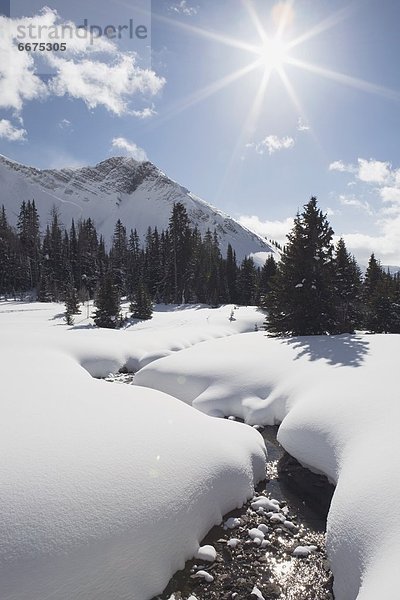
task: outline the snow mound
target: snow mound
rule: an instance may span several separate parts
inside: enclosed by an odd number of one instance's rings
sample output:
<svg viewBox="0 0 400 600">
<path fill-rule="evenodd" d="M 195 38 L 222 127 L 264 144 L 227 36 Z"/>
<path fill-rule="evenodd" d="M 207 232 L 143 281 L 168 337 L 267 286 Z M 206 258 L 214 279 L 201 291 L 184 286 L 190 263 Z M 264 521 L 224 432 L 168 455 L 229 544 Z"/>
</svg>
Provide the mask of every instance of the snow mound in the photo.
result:
<svg viewBox="0 0 400 600">
<path fill-rule="evenodd" d="M 259 433 L 241 423 L 212 419 L 164 393 L 135 386 L 116 385 L 93 379 L 81 366 L 82 361 L 92 361 L 93 370 L 100 360 L 99 373 L 129 359 L 129 344 L 135 352 L 134 336 L 127 332 L 112 332 L 72 329 L 61 325 L 60 307 L 36 304 L 0 303 L 2 386 L 1 390 L 2 428 L 0 439 L 0 576 L 1 598 L 9 600 L 129 600 L 146 600 L 161 592 L 174 572 L 183 567 L 185 560 L 194 556 L 204 535 L 226 513 L 239 506 L 253 495 L 256 482 L 265 477 L 265 446 Z M 117 349 L 118 338 L 124 349 Z"/>
<path fill-rule="evenodd" d="M 397 511 L 400 488 L 400 442 L 398 432 L 400 413 L 398 374 L 398 358 L 400 354 L 400 335 L 360 335 L 320 336 L 286 339 L 270 339 L 262 332 L 253 332 L 207 342 L 144 367 L 136 376 L 137 384 L 165 391 L 206 413 L 237 416 L 250 424 L 280 424 L 278 439 L 288 452 L 314 471 L 326 474 L 336 487 L 327 521 L 327 547 L 334 576 L 334 591 L 336 600 L 374 600 L 380 596 L 393 597 L 393 590 L 397 588 L 397 565 L 400 554 L 400 521 L 393 518 Z M 186 385 L 179 386 L 178 377 L 185 377 Z"/>
<path fill-rule="evenodd" d="M 216 559 L 217 553 L 214 547 L 210 545 L 204 545 L 199 548 L 195 556 L 196 559 L 209 562 L 214 562 Z"/>
</svg>

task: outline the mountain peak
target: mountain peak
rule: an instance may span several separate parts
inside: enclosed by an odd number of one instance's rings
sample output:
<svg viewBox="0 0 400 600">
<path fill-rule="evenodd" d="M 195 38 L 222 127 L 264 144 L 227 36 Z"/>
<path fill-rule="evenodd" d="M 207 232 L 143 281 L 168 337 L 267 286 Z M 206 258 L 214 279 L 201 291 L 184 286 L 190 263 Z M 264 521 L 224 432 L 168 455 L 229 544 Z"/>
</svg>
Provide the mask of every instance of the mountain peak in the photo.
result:
<svg viewBox="0 0 400 600">
<path fill-rule="evenodd" d="M 176 182 L 170 179 L 151 162 L 140 162 L 130 157 L 112 156 L 93 166 L 42 170 L 22 165 L 0 155 L 0 205 L 4 204 L 10 221 L 15 223 L 22 201 L 35 199 L 43 228 L 48 221 L 51 210 L 54 204 L 59 210 L 62 221 L 68 228 L 72 219 L 78 220 L 90 217 L 95 221 L 98 230 L 108 244 L 111 240 L 116 221 L 120 219 L 128 230 L 135 229 L 143 240 L 149 226 L 160 231 L 167 228 L 174 203 L 181 202 L 185 207 L 191 222 L 203 236 L 208 229 L 217 231 L 221 252 L 225 254 L 229 243 L 233 247 L 239 260 L 252 253 L 274 251 L 261 237 L 242 226 L 230 217 L 199 198 Z"/>
</svg>

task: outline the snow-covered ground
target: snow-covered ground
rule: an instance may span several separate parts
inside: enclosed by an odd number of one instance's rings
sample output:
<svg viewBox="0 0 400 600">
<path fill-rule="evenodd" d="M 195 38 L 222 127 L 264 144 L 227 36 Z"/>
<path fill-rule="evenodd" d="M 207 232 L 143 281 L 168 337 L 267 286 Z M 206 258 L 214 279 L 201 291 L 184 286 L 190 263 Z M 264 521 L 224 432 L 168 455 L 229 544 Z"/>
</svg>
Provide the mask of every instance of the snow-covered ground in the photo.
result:
<svg viewBox="0 0 400 600">
<path fill-rule="evenodd" d="M 0 340 L 2 429 L 0 439 L 0 598 L 6 600 L 146 600 L 162 590 L 174 572 L 198 551 L 200 541 L 213 524 L 221 521 L 223 514 L 239 506 L 253 494 L 254 484 L 265 476 L 265 445 L 257 430 L 238 423 L 214 419 L 161 392 L 134 386 L 117 386 L 93 379 L 88 372 L 100 376 L 124 366 L 137 366 L 207 339 L 253 329 L 255 321 L 262 322 L 262 316 L 251 309 L 239 309 L 237 321 L 229 321 L 230 307 L 215 310 L 199 307 L 191 309 L 159 310 L 150 323 L 140 323 L 121 331 L 95 330 L 81 315 L 73 329 L 63 324 L 61 305 L 26 304 L 11 302 L 0 302 Z"/>
<path fill-rule="evenodd" d="M 287 451 L 305 465 L 328 476 L 337 485 L 328 518 L 327 543 L 335 579 L 334 588 L 336 600 L 375 600 L 379 597 L 393 598 L 397 584 L 397 567 L 400 556 L 400 522 L 397 518 L 400 489 L 400 444 L 398 430 L 400 419 L 400 394 L 398 382 L 398 358 L 400 354 L 400 335 L 351 335 L 286 339 L 270 339 L 263 332 L 242 334 L 234 337 L 209 341 L 145 366 L 135 377 L 136 384 L 165 391 L 206 413 L 214 415 L 235 415 L 243 418 L 249 423 L 272 424 L 281 422 L 278 438 Z"/>
<path fill-rule="evenodd" d="M 374 600 L 378 597 L 394 598 L 397 587 L 397 565 L 400 554 L 400 523 L 397 518 L 400 478 L 398 357 L 400 352 L 400 335 L 365 335 L 301 338 L 287 340 L 271 339 L 254 328 L 261 325 L 264 316 L 253 308 L 238 308 L 230 321 L 231 308 L 177 307 L 173 310 L 158 306 L 153 320 L 118 331 L 97 330 L 81 315 L 72 329 L 62 324 L 61 305 L 0 303 L 2 435 L 2 463 L 0 467 L 0 583 L 2 600 L 148 599 L 166 584 L 170 575 L 190 556 L 194 556 L 207 529 L 231 508 L 250 496 L 254 482 L 263 475 L 264 452 L 262 439 L 253 428 L 207 415 L 237 415 L 251 424 L 281 423 L 278 439 L 290 453 L 312 469 L 325 473 L 337 486 L 328 519 L 328 549 L 335 578 L 335 600 Z M 112 386 L 89 375 L 103 376 L 124 366 L 138 370 L 134 386 Z"/>
</svg>

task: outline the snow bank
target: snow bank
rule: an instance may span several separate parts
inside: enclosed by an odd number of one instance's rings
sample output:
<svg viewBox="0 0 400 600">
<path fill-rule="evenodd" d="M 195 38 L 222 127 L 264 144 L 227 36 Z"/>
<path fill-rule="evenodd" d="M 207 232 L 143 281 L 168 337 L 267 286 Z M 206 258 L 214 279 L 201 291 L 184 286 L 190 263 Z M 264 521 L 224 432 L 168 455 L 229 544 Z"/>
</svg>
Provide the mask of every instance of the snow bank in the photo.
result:
<svg viewBox="0 0 400 600">
<path fill-rule="evenodd" d="M 244 307 L 234 308 L 232 304 L 216 309 L 201 305 L 195 307 L 186 305 L 171 308 L 160 304 L 156 308 L 153 319 L 133 324 L 122 330 L 100 330 L 94 327 L 74 328 L 74 336 L 69 336 L 68 341 L 62 340 L 63 347 L 67 346 L 73 350 L 83 367 L 95 377 L 101 377 L 124 367 L 133 373 L 155 360 L 208 340 L 232 335 L 248 331 L 254 331 L 256 325 L 260 328 L 266 315 L 252 307 Z M 233 320 L 229 319 L 233 311 Z"/>
<path fill-rule="evenodd" d="M 93 379 L 80 365 L 87 363 L 93 371 L 101 374 L 148 349 L 155 331 L 149 326 L 147 347 L 144 339 L 139 351 L 133 331 L 116 332 L 70 329 L 62 324 L 59 305 L 0 303 L 0 329 L 2 333 L 0 350 L 2 423 L 0 439 L 0 597 L 4 600 L 145 600 L 162 591 L 172 574 L 197 552 L 201 540 L 213 524 L 221 521 L 223 514 L 239 506 L 252 495 L 254 484 L 265 476 L 265 446 L 259 433 L 238 423 L 213 419 L 161 392 L 133 386 L 118 386 Z M 170 334 L 162 342 L 171 351 L 173 336 L 180 338 L 173 315 L 170 319 Z M 182 325 L 180 344 L 196 342 L 196 336 Z M 221 331 L 222 325 L 217 325 L 213 332 Z"/>
<path fill-rule="evenodd" d="M 400 444 L 398 432 L 400 405 L 398 378 L 398 357 L 400 353 L 400 335 L 315 337 L 286 340 L 270 339 L 260 331 L 211 341 L 155 362 L 142 369 L 136 376 L 136 384 L 165 391 L 208 414 L 236 415 L 251 424 L 272 424 L 281 422 L 278 438 L 285 448 L 302 463 L 318 472 L 323 472 L 337 485 L 328 518 L 327 533 L 328 550 L 335 578 L 334 589 L 336 600 L 376 600 L 377 596 L 392 597 L 397 585 L 397 565 L 400 555 L 400 521 L 396 519 L 400 486 Z"/>
</svg>

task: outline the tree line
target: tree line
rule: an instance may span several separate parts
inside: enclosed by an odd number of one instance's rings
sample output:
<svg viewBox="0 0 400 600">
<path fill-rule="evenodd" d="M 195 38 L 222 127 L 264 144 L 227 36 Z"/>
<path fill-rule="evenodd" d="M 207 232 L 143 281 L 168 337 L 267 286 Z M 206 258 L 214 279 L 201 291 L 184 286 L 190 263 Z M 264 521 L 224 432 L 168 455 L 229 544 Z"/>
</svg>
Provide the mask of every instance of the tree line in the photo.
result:
<svg viewBox="0 0 400 600">
<path fill-rule="evenodd" d="M 239 264 L 232 246 L 228 245 L 226 256 L 222 256 L 216 231 L 208 231 L 202 236 L 196 227 L 192 226 L 183 203 L 174 204 L 167 228 L 163 231 L 149 227 L 143 242 L 135 229 L 128 231 L 120 220 L 116 222 L 109 250 L 91 218 L 72 223 L 68 230 L 61 222 L 57 210 L 53 209 L 48 223 L 43 233 L 34 200 L 22 202 L 16 228 L 9 224 L 4 206 L 0 211 L 0 295 L 7 297 L 23 297 L 28 291 L 41 302 L 62 301 L 66 303 L 67 322 L 72 322 L 72 315 L 79 311 L 79 302 L 94 299 L 96 306 L 95 321 L 99 326 L 116 327 L 121 323 L 120 301 L 123 296 L 129 300 L 132 316 L 139 318 L 150 318 L 153 303 L 204 303 L 214 306 L 226 303 L 258 306 L 267 312 L 265 327 L 271 335 L 305 335 L 351 333 L 360 328 L 373 332 L 400 333 L 400 275 L 386 272 L 372 253 L 364 278 L 355 259 L 347 250 L 343 238 L 333 245 L 333 231 L 326 217 L 318 207 L 316 198 L 312 198 L 297 216 L 277 264 L 271 254 L 262 268 L 258 268 L 251 257 L 247 257 Z"/>
<path fill-rule="evenodd" d="M 179 202 L 174 204 L 167 229 L 160 231 L 150 226 L 142 243 L 135 228 L 128 233 L 120 219 L 116 223 L 109 250 L 91 218 L 72 223 L 68 230 L 61 222 L 57 210 L 53 209 L 48 223 L 43 233 L 35 202 L 29 200 L 21 205 L 16 228 L 9 224 L 4 206 L 0 212 L 0 295 L 8 297 L 22 297 L 33 290 L 37 300 L 44 302 L 63 301 L 73 307 L 78 303 L 89 299 L 110 298 L 115 307 L 121 297 L 126 297 L 131 301 L 134 313 L 135 305 L 148 306 L 149 302 L 166 303 L 206 303 L 215 306 L 222 303 L 257 305 L 267 291 L 269 277 L 276 271 L 276 264 L 272 256 L 262 269 L 257 268 L 251 257 L 246 258 L 239 264 L 232 246 L 228 246 L 226 256 L 222 256 L 216 231 L 208 231 L 202 236 L 196 227 L 192 227 L 185 206 Z M 107 324 L 112 327 L 115 318 Z"/>
<path fill-rule="evenodd" d="M 261 305 L 267 312 L 265 327 L 273 335 L 307 335 L 353 333 L 357 328 L 379 333 L 400 333 L 400 278 L 399 273 L 392 275 L 384 270 L 373 254 L 371 255 L 364 279 L 355 259 L 347 250 L 343 239 L 339 240 L 335 247 L 332 240 L 334 233 L 326 217 L 318 207 L 315 196 L 304 206 L 304 211 L 296 216 L 293 228 L 290 232 L 275 274 L 269 281 L 269 290 L 262 300 Z"/>
</svg>

